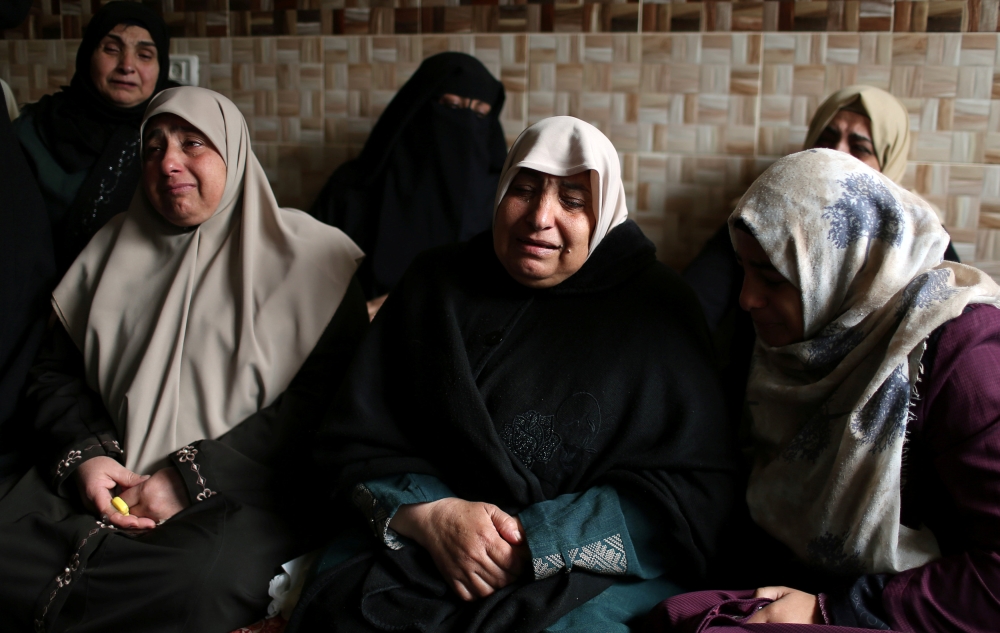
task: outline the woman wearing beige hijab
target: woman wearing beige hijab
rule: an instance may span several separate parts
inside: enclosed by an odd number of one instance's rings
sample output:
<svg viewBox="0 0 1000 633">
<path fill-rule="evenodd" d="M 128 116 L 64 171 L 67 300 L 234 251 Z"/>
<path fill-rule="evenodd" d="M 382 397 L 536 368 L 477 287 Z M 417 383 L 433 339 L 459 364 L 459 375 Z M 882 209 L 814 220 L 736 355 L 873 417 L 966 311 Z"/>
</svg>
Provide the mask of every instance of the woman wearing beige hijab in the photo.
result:
<svg viewBox="0 0 1000 633">
<path fill-rule="evenodd" d="M 887 92 L 873 86 L 855 85 L 841 89 L 829 96 L 818 108 L 811 121 L 803 149 L 818 148 L 827 148 L 848 153 L 899 184 L 905 173 L 910 144 L 909 115 L 904 105 Z"/>
<path fill-rule="evenodd" d="M 647 612 L 657 600 L 702 576 L 730 504 L 733 479 L 722 410 L 707 340 L 694 299 L 676 274 L 655 259 L 655 247 L 628 218 L 618 156 L 611 142 L 595 127 L 572 117 L 550 117 L 531 126 L 515 141 L 501 173 L 494 203 L 493 228 L 464 243 L 428 251 L 417 258 L 382 307 L 317 438 L 317 455 L 331 476 L 333 491 L 349 497 L 372 530 L 336 540 L 321 557 L 313 584 L 307 588 L 288 627 L 290 632 L 417 630 L 438 633 L 573 631 L 628 632 L 628 621 Z"/>
<path fill-rule="evenodd" d="M 297 518 L 308 512 L 312 525 L 323 523 L 320 513 L 304 509 L 303 483 L 313 476 L 305 466 L 310 426 L 340 381 L 367 322 L 363 296 L 353 276 L 362 253 L 346 236 L 298 211 L 279 208 L 252 148 L 244 119 L 230 100 L 204 88 L 180 88 L 161 92 L 149 106 L 142 126 L 143 179 L 130 207 L 97 233 L 53 293 L 56 322 L 35 366 L 29 394 L 38 407 L 37 424 L 46 461 L 0 493 L 0 608 L 19 630 L 34 623 L 36 630 L 226 631 L 260 617 L 268 601 L 267 586 L 276 566 L 298 554 L 309 541 Z"/>
</svg>

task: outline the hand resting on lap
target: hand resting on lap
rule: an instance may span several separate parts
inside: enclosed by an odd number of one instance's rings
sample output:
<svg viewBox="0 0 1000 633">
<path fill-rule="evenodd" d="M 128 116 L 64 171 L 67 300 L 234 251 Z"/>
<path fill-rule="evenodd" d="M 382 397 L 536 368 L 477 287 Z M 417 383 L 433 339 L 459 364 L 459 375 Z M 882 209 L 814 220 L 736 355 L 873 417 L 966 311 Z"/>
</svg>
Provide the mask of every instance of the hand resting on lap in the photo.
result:
<svg viewBox="0 0 1000 633">
<path fill-rule="evenodd" d="M 110 457 L 102 456 L 86 460 L 76 469 L 76 480 L 84 505 L 99 516 L 104 514 L 112 524 L 119 528 L 136 529 L 146 529 L 155 527 L 156 521 L 144 517 L 132 515 L 126 517 L 120 514 L 111 504 L 113 496 L 112 491 L 117 487 L 126 491 L 149 479 L 149 476 L 141 476 L 129 470 Z"/>
<path fill-rule="evenodd" d="M 820 613 L 817 596 L 787 587 L 765 587 L 757 589 L 754 593 L 754 598 L 768 598 L 774 601 L 752 615 L 746 622 L 747 624 L 762 623 L 787 623 L 810 624 L 823 624 L 824 622 Z"/>
<path fill-rule="evenodd" d="M 487 596 L 512 583 L 518 578 L 530 556 L 520 521 L 491 504 L 467 501 L 456 498 L 446 498 L 438 501 L 400 506 L 388 526 L 398 533 L 412 539 L 429 551 L 438 569 L 451 587 L 463 600 L 469 601 Z"/>
<path fill-rule="evenodd" d="M 190 505 L 183 481 L 175 467 L 168 466 L 159 470 L 142 482 L 122 492 L 120 496 L 129 506 L 130 515 L 142 517 L 157 523 L 167 520 L 185 508 Z"/>
</svg>

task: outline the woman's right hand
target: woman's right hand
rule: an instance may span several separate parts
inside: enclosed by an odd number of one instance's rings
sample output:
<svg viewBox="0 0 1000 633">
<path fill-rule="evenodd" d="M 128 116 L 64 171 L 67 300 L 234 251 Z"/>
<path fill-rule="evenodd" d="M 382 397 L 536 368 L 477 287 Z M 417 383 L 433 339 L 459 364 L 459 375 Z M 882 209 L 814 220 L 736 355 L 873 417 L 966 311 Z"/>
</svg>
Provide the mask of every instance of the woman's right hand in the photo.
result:
<svg viewBox="0 0 1000 633">
<path fill-rule="evenodd" d="M 480 502 L 470 502 L 456 498 L 446 498 L 439 501 L 401 506 L 391 520 L 389 527 L 398 533 L 412 539 L 429 551 L 438 569 L 454 590 L 464 600 L 469 601 L 487 596 L 516 580 L 530 556 L 520 522 L 494 505 Z"/>
<path fill-rule="evenodd" d="M 110 457 L 100 456 L 85 461 L 78 466 L 76 472 L 77 483 L 84 505 L 99 516 L 106 516 L 109 522 L 119 528 L 132 529 L 147 529 L 155 527 L 156 523 L 152 519 L 134 516 L 125 516 L 118 512 L 111 503 L 113 496 L 112 491 L 117 487 L 124 491 L 145 481 L 149 476 L 141 476 L 129 470 Z"/>
</svg>

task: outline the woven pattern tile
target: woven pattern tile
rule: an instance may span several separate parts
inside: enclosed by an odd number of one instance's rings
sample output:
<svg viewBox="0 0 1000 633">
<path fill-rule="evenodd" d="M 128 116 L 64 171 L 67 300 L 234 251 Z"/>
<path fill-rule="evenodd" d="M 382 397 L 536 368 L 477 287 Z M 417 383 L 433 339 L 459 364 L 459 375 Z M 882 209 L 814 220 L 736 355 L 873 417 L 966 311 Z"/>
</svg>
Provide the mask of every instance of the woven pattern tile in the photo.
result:
<svg viewBox="0 0 1000 633">
<path fill-rule="evenodd" d="M 509 144 L 529 123 L 561 113 L 586 119 L 607 133 L 619 150 L 631 214 L 658 244 L 661 260 L 682 267 L 726 217 L 730 203 L 776 158 L 801 148 L 809 119 L 825 96 L 846 85 L 865 82 L 893 92 L 909 110 L 913 140 L 905 184 L 936 204 L 962 258 L 1000 277 L 1000 0 L 655 1 L 623 2 L 476 0 L 149 0 L 171 26 L 173 53 L 198 55 L 201 85 L 230 96 L 246 115 L 255 147 L 282 205 L 307 207 L 333 168 L 358 154 L 378 116 L 425 57 L 445 50 L 475 55 L 507 88 L 507 100 L 501 119 Z M 70 82 L 79 37 L 100 0 L 37 0 L 25 25 L 1 34 L 0 71 L 22 103 L 34 101 Z"/>
</svg>

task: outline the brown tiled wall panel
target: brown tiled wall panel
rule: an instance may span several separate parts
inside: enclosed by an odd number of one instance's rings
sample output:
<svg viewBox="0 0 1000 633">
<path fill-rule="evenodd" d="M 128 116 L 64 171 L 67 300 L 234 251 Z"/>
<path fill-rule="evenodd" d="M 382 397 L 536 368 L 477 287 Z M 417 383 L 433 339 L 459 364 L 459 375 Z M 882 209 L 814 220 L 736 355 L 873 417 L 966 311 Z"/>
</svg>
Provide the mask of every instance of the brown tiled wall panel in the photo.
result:
<svg viewBox="0 0 1000 633">
<path fill-rule="evenodd" d="M 826 94 L 853 83 L 869 83 L 891 91 L 908 107 L 914 137 L 905 184 L 936 204 L 962 258 L 1000 277 L 1000 0 L 868 0 L 615 2 L 494 0 L 157 0 L 146 3 L 162 12 L 173 33 L 172 52 L 199 56 L 201 84 L 231 97 L 246 115 L 256 150 L 283 205 L 307 207 L 332 169 L 359 152 L 379 114 L 424 58 L 441 51 L 462 51 L 478 57 L 508 89 L 501 120 L 509 143 L 526 126 L 544 117 L 566 114 L 586 119 L 604 131 L 619 148 L 631 214 L 658 244 L 663 261 L 682 267 L 725 219 L 729 205 L 774 159 L 800 148 L 811 116 Z M 33 101 L 70 81 L 79 36 L 100 0 L 38 0 L 28 21 L 0 40 L 0 76 L 10 82 L 20 103 Z"/>
</svg>

